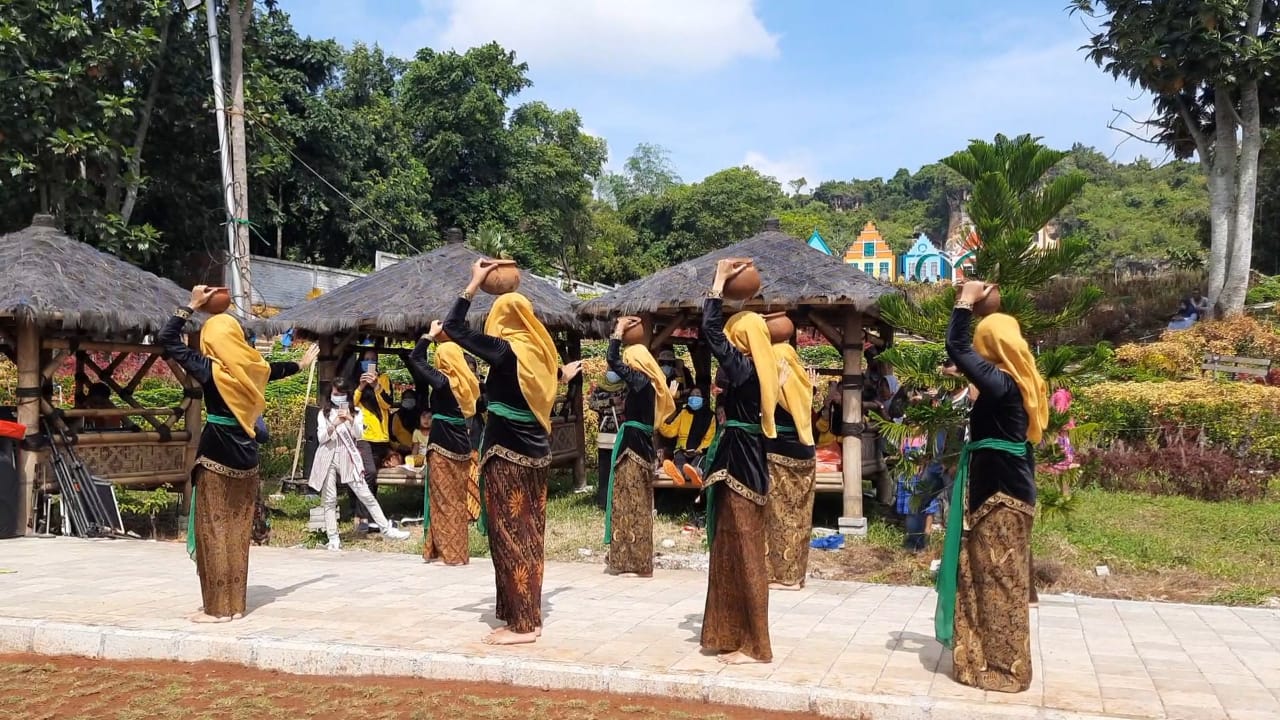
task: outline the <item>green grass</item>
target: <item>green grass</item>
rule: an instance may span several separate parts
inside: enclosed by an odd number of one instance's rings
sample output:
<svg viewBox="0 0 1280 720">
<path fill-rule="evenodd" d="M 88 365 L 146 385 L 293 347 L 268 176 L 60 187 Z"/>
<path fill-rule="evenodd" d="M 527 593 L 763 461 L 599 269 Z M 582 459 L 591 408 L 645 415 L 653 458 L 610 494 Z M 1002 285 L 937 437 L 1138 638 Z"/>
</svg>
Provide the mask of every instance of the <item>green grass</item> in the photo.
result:
<svg viewBox="0 0 1280 720">
<path fill-rule="evenodd" d="M 1064 539 L 1093 565 L 1108 564 L 1113 570 L 1155 572 L 1172 569 L 1187 570 L 1223 581 L 1269 587 L 1272 594 L 1280 594 L 1280 502 L 1273 501 L 1253 503 L 1235 502 L 1209 503 L 1178 497 L 1159 497 L 1085 489 L 1076 492 L 1080 505 L 1068 520 L 1054 519 L 1037 523 L 1033 550 L 1038 554 L 1047 554 Z"/>
</svg>

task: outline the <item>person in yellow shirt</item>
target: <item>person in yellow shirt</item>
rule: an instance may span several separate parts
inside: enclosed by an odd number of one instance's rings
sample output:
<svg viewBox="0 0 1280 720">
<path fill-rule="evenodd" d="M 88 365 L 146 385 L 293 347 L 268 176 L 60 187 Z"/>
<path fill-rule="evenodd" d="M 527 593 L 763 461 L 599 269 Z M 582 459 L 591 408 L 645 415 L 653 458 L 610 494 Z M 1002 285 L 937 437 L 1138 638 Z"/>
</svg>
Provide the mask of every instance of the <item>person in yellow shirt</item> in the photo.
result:
<svg viewBox="0 0 1280 720">
<path fill-rule="evenodd" d="M 673 458 L 663 461 L 663 471 L 679 487 L 691 482 L 695 487 L 702 487 L 702 475 L 699 465 L 714 437 L 716 428 L 715 415 L 706 402 L 701 388 L 692 387 L 682 409 L 659 426 L 659 431 L 664 437 L 675 440 Z"/>
<path fill-rule="evenodd" d="M 359 410 L 363 429 L 362 436 L 357 444 L 362 460 L 364 478 L 370 491 L 376 499 L 378 471 L 390 450 L 390 437 L 389 433 L 392 399 L 389 376 L 379 372 L 377 350 L 366 350 L 360 362 L 359 383 L 354 393 L 353 406 Z M 356 497 L 351 495 L 351 507 L 358 535 L 368 531 L 371 514 Z"/>
<path fill-rule="evenodd" d="M 402 458 L 413 454 L 413 434 L 420 424 L 420 417 L 425 403 L 419 403 L 417 391 L 411 390 L 405 390 L 401 396 L 399 409 L 391 416 L 389 437 L 391 448 L 400 454 Z"/>
</svg>

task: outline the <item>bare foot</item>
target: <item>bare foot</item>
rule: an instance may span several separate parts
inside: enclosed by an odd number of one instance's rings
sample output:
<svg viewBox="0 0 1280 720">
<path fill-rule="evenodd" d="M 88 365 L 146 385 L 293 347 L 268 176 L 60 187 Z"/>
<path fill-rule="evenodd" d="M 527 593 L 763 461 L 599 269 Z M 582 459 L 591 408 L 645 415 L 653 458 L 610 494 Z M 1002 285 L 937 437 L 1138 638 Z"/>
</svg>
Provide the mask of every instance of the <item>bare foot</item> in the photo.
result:
<svg viewBox="0 0 1280 720">
<path fill-rule="evenodd" d="M 628 578 L 634 578 L 639 577 L 639 573 L 629 572 L 623 572 L 619 573 L 615 573 L 617 577 Z"/>
<path fill-rule="evenodd" d="M 803 584 L 794 584 L 794 585 L 779 583 L 769 583 L 769 590 L 799 591 L 803 589 Z"/>
<path fill-rule="evenodd" d="M 756 659 L 744 654 L 740 650 L 735 652 L 722 654 L 717 658 L 722 664 L 731 665 L 764 664 L 768 662 Z"/>
<path fill-rule="evenodd" d="M 208 624 L 229 622 L 234 618 L 228 617 L 220 617 L 209 615 L 201 611 L 192 614 L 188 618 L 192 623 Z"/>
<path fill-rule="evenodd" d="M 483 641 L 487 645 L 503 646 L 534 643 L 537 639 L 539 635 L 537 631 L 530 633 L 517 633 L 505 627 L 494 630 Z"/>
</svg>

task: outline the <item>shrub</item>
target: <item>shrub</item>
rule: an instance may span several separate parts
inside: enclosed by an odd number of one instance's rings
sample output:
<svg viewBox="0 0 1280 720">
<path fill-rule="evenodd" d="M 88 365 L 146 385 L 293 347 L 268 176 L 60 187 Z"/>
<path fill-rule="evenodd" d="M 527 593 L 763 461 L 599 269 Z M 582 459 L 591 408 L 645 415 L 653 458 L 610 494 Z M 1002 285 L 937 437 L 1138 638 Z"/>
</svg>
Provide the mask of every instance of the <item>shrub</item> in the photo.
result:
<svg viewBox="0 0 1280 720">
<path fill-rule="evenodd" d="M 1254 456 L 1244 457 L 1220 448 L 1203 447 L 1179 440 L 1171 446 L 1161 447 L 1146 445 L 1131 447 L 1122 443 L 1105 450 L 1091 452 L 1085 459 L 1084 476 L 1106 490 L 1139 492 L 1154 495 L 1173 495 L 1214 502 L 1230 500 L 1258 501 L 1266 498 L 1270 481 L 1280 470 L 1280 461 Z"/>
<path fill-rule="evenodd" d="M 1146 377 L 1165 379 L 1180 379 L 1197 371 L 1201 363 L 1201 356 L 1194 354 L 1188 344 L 1170 340 L 1163 340 L 1151 343 L 1124 345 L 1116 349 L 1115 360 L 1121 366 L 1131 368 L 1137 372 L 1135 379 Z"/>
<path fill-rule="evenodd" d="M 1198 360 L 1205 353 L 1275 359 L 1280 359 L 1280 334 L 1274 324 L 1246 315 L 1238 315 L 1223 320 L 1198 323 L 1184 331 L 1166 331 L 1162 336 L 1161 340 L 1185 345 Z"/>
<path fill-rule="evenodd" d="M 1260 457 L 1280 459 L 1280 388 L 1237 382 L 1195 381 L 1161 383 L 1107 382 L 1080 388 L 1074 410 L 1078 421 L 1100 424 L 1106 437 L 1161 447 L 1170 445 L 1180 440 L 1192 439 L 1241 456 L 1255 455 Z"/>
</svg>

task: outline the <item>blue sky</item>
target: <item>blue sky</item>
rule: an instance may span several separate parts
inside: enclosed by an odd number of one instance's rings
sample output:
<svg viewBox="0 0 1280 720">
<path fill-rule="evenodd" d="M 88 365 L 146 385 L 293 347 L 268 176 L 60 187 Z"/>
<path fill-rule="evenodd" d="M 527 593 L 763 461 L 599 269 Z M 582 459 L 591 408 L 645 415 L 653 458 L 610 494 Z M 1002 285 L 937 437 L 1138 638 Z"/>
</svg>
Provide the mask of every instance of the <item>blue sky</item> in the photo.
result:
<svg viewBox="0 0 1280 720">
<path fill-rule="evenodd" d="M 1091 34 L 1080 18 L 1067 15 L 1060 0 L 280 0 L 302 34 L 376 44 L 408 58 L 420 47 L 463 49 L 495 39 L 529 63 L 533 86 L 520 97 L 580 111 L 585 129 L 608 140 L 611 166 L 618 167 L 639 141 L 668 147 L 683 179 L 692 182 L 725 167 L 748 164 L 784 182 L 803 176 L 813 185 L 822 180 L 891 176 L 899 167 L 913 170 L 963 147 L 969 139 L 1030 132 L 1063 149 L 1079 140 L 1119 160 L 1162 153 L 1107 127 L 1115 106 L 1145 118 L 1151 105 L 1144 95 L 1104 74 L 1078 50 Z"/>
</svg>

